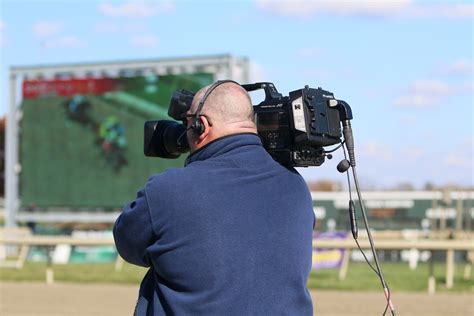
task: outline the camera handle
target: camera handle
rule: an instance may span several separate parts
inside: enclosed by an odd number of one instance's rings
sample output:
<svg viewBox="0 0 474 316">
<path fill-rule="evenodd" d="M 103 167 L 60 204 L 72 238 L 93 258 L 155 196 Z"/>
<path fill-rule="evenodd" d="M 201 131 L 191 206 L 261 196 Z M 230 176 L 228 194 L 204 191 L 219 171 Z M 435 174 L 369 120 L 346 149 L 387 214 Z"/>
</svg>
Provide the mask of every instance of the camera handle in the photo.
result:
<svg viewBox="0 0 474 316">
<path fill-rule="evenodd" d="M 247 92 L 254 91 L 259 89 L 263 89 L 265 93 L 265 98 L 264 102 L 282 98 L 282 94 L 278 92 L 276 88 L 273 83 L 267 82 L 258 82 L 260 83 L 246 84 L 241 85 Z"/>
<path fill-rule="evenodd" d="M 354 143 L 351 125 L 350 121 L 353 117 L 352 115 L 352 111 L 348 103 L 342 100 L 332 99 L 328 99 L 328 105 L 337 109 L 339 113 L 340 119 L 342 121 L 343 129 L 343 134 L 346 147 L 348 151 L 349 158 L 351 166 L 355 167 L 356 165 L 354 147 Z"/>
</svg>

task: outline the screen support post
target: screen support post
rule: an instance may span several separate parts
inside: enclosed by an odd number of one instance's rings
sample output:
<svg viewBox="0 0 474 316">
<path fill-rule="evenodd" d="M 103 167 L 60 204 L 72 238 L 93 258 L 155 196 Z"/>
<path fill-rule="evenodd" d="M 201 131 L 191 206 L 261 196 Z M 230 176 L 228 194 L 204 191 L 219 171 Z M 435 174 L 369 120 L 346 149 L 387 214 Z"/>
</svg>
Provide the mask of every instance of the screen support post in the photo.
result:
<svg viewBox="0 0 474 316">
<path fill-rule="evenodd" d="M 10 72 L 10 90 L 8 111 L 6 124 L 5 147 L 5 181 L 4 185 L 5 191 L 5 227 L 16 227 L 16 216 L 18 209 L 18 173 L 19 169 L 18 158 L 18 112 L 16 96 L 17 94 L 17 76 L 14 72 Z"/>
</svg>

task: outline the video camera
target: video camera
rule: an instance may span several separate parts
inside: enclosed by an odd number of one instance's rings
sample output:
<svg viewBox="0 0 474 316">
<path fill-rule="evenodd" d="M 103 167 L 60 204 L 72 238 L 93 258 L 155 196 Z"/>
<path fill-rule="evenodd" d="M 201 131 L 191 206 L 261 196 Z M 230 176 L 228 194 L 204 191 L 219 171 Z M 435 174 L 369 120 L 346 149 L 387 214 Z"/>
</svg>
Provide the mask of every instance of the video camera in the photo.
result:
<svg viewBox="0 0 474 316">
<path fill-rule="evenodd" d="M 344 136 L 347 143 L 346 129 L 350 129 L 350 121 L 352 117 L 351 107 L 344 101 L 335 99 L 333 94 L 320 88 L 316 89 L 306 86 L 302 89 L 290 92 L 288 96 L 283 96 L 278 92 L 273 83 L 265 82 L 240 85 L 247 91 L 263 89 L 265 93 L 265 99 L 257 105 L 253 106 L 257 131 L 265 149 L 277 162 L 289 167 L 298 167 L 319 166 L 325 161 L 325 157 L 332 158 L 324 148 L 341 142 L 341 121 L 344 128 Z M 175 121 L 160 120 L 145 122 L 144 152 L 147 157 L 176 158 L 190 150 L 187 142 L 185 123 L 181 124 Z M 184 90 L 176 90 L 171 97 L 168 115 L 177 121 L 184 121 L 185 115 L 191 106 L 194 97 L 194 93 Z"/>
<path fill-rule="evenodd" d="M 390 290 L 384 278 L 368 224 L 367 217 L 357 178 L 354 144 L 351 125 L 352 113 L 350 106 L 344 101 L 335 99 L 333 94 L 320 88 L 316 89 L 306 86 L 302 89 L 290 92 L 288 96 L 282 96 L 272 83 L 266 82 L 240 85 L 247 91 L 263 89 L 265 93 L 265 99 L 257 105 L 253 105 L 255 122 L 257 126 L 257 131 L 265 149 L 277 162 L 289 167 L 298 167 L 319 166 L 325 161 L 325 157 L 331 158 L 330 153 L 344 145 L 348 149 L 344 153 L 345 158 L 337 166 L 338 171 L 347 174 L 350 201 L 348 206 L 352 236 L 357 241 L 358 235 L 356 209 L 352 197 L 349 169 L 352 169 L 352 175 L 356 188 L 359 204 L 373 257 L 375 262 L 375 268 L 368 260 L 361 248 L 359 247 L 366 261 L 376 273 L 383 287 L 386 300 L 385 312 L 390 309 L 392 316 L 395 316 L 395 310 L 392 304 Z M 186 136 L 187 129 L 185 120 L 194 98 L 194 93 L 184 90 L 177 90 L 172 94 L 168 115 L 184 124 L 169 120 L 149 121 L 145 122 L 145 133 L 144 152 L 146 156 L 168 158 L 178 158 L 181 154 L 190 151 Z M 214 88 L 227 81 L 219 81 L 212 85 L 201 99 L 197 112 L 191 115 L 198 119 L 206 98 Z M 334 145 L 341 144 L 332 150 L 325 150 L 324 147 Z M 340 140 L 343 135 L 344 141 Z"/>
</svg>

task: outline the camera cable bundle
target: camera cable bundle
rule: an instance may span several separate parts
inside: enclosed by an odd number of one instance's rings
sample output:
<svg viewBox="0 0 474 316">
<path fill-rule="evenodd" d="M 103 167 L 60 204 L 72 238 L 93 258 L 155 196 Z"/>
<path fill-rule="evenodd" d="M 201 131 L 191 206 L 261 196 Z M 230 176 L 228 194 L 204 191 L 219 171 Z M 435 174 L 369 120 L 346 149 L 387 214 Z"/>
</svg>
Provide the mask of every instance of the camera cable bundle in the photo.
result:
<svg viewBox="0 0 474 316">
<path fill-rule="evenodd" d="M 288 96 L 284 96 L 278 92 L 273 83 L 267 82 L 240 85 L 247 91 L 263 89 L 265 93 L 265 99 L 257 105 L 253 106 L 258 135 L 264 147 L 274 160 L 287 167 L 300 167 L 319 166 L 323 164 L 326 158 L 331 159 L 333 152 L 342 147 L 345 158 L 337 166 L 337 171 L 347 174 L 349 193 L 349 214 L 352 235 L 366 262 L 379 278 L 383 288 L 386 301 L 384 316 L 388 310 L 395 316 L 395 310 L 391 301 L 390 290 L 385 280 L 381 269 L 368 223 L 366 212 L 362 199 L 357 176 L 354 143 L 350 121 L 353 117 L 351 107 L 344 101 L 335 99 L 332 93 L 320 88 L 316 89 L 306 86 L 302 89 L 291 91 Z M 195 94 L 183 89 L 175 91 L 171 97 L 168 115 L 175 120 L 146 121 L 144 128 L 144 152 L 145 156 L 174 159 L 189 151 L 189 145 L 185 136 L 187 130 L 192 129 L 200 135 L 203 131 L 203 127 L 201 123 L 202 110 L 207 98 L 215 88 L 224 83 L 230 83 L 239 84 L 231 80 L 223 80 L 213 83 L 201 98 L 195 113 L 189 113 Z M 350 176 L 349 169 L 351 169 L 360 207 L 372 254 L 375 262 L 375 268 L 370 262 L 358 242 L 358 231 L 356 219 L 356 209 L 352 196 Z M 187 127 L 187 117 L 192 117 L 192 123 Z M 326 150 L 323 148 L 337 144 L 336 148 Z"/>
<path fill-rule="evenodd" d="M 347 156 L 346 150 L 343 146 L 344 158 L 337 166 L 337 170 L 341 173 L 346 173 L 347 177 L 349 193 L 349 213 L 352 236 L 364 258 L 366 262 L 379 278 L 383 289 L 386 301 L 386 305 L 383 314 L 385 316 L 389 308 L 392 316 L 396 315 L 395 309 L 391 299 L 391 294 L 390 289 L 383 275 L 376 251 L 372 235 L 369 226 L 367 217 L 360 190 L 356 169 L 356 163 L 354 149 L 354 144 L 350 122 L 346 123 L 343 128 L 344 140 L 341 145 L 345 144 L 348 154 Z M 369 242 L 372 255 L 375 263 L 375 268 L 370 262 L 361 247 L 358 241 L 358 230 L 356 218 L 356 212 L 355 205 L 352 198 L 352 191 L 349 170 L 352 169 L 352 174 L 364 223 L 365 228 Z"/>
</svg>

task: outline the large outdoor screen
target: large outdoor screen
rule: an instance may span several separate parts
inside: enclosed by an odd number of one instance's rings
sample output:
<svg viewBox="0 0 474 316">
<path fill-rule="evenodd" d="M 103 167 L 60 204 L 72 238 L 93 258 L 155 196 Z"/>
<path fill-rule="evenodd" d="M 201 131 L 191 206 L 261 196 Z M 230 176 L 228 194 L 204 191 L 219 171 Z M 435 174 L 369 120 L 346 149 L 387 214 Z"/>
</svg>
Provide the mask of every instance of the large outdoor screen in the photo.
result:
<svg viewBox="0 0 474 316">
<path fill-rule="evenodd" d="M 171 167 L 182 167 L 185 156 L 177 160 L 169 160 L 143 157 L 143 139 L 144 121 L 152 119 L 170 119 L 167 115 L 170 96 L 175 89 L 181 88 L 194 91 L 212 82 L 215 77 L 211 73 L 196 73 L 195 74 L 109 78 L 95 78 L 58 80 L 28 80 L 23 82 L 22 118 L 20 124 L 20 194 L 21 208 L 33 211 L 47 210 L 51 208 L 114 210 L 135 197 L 136 191 L 143 186 L 149 176 Z"/>
</svg>

